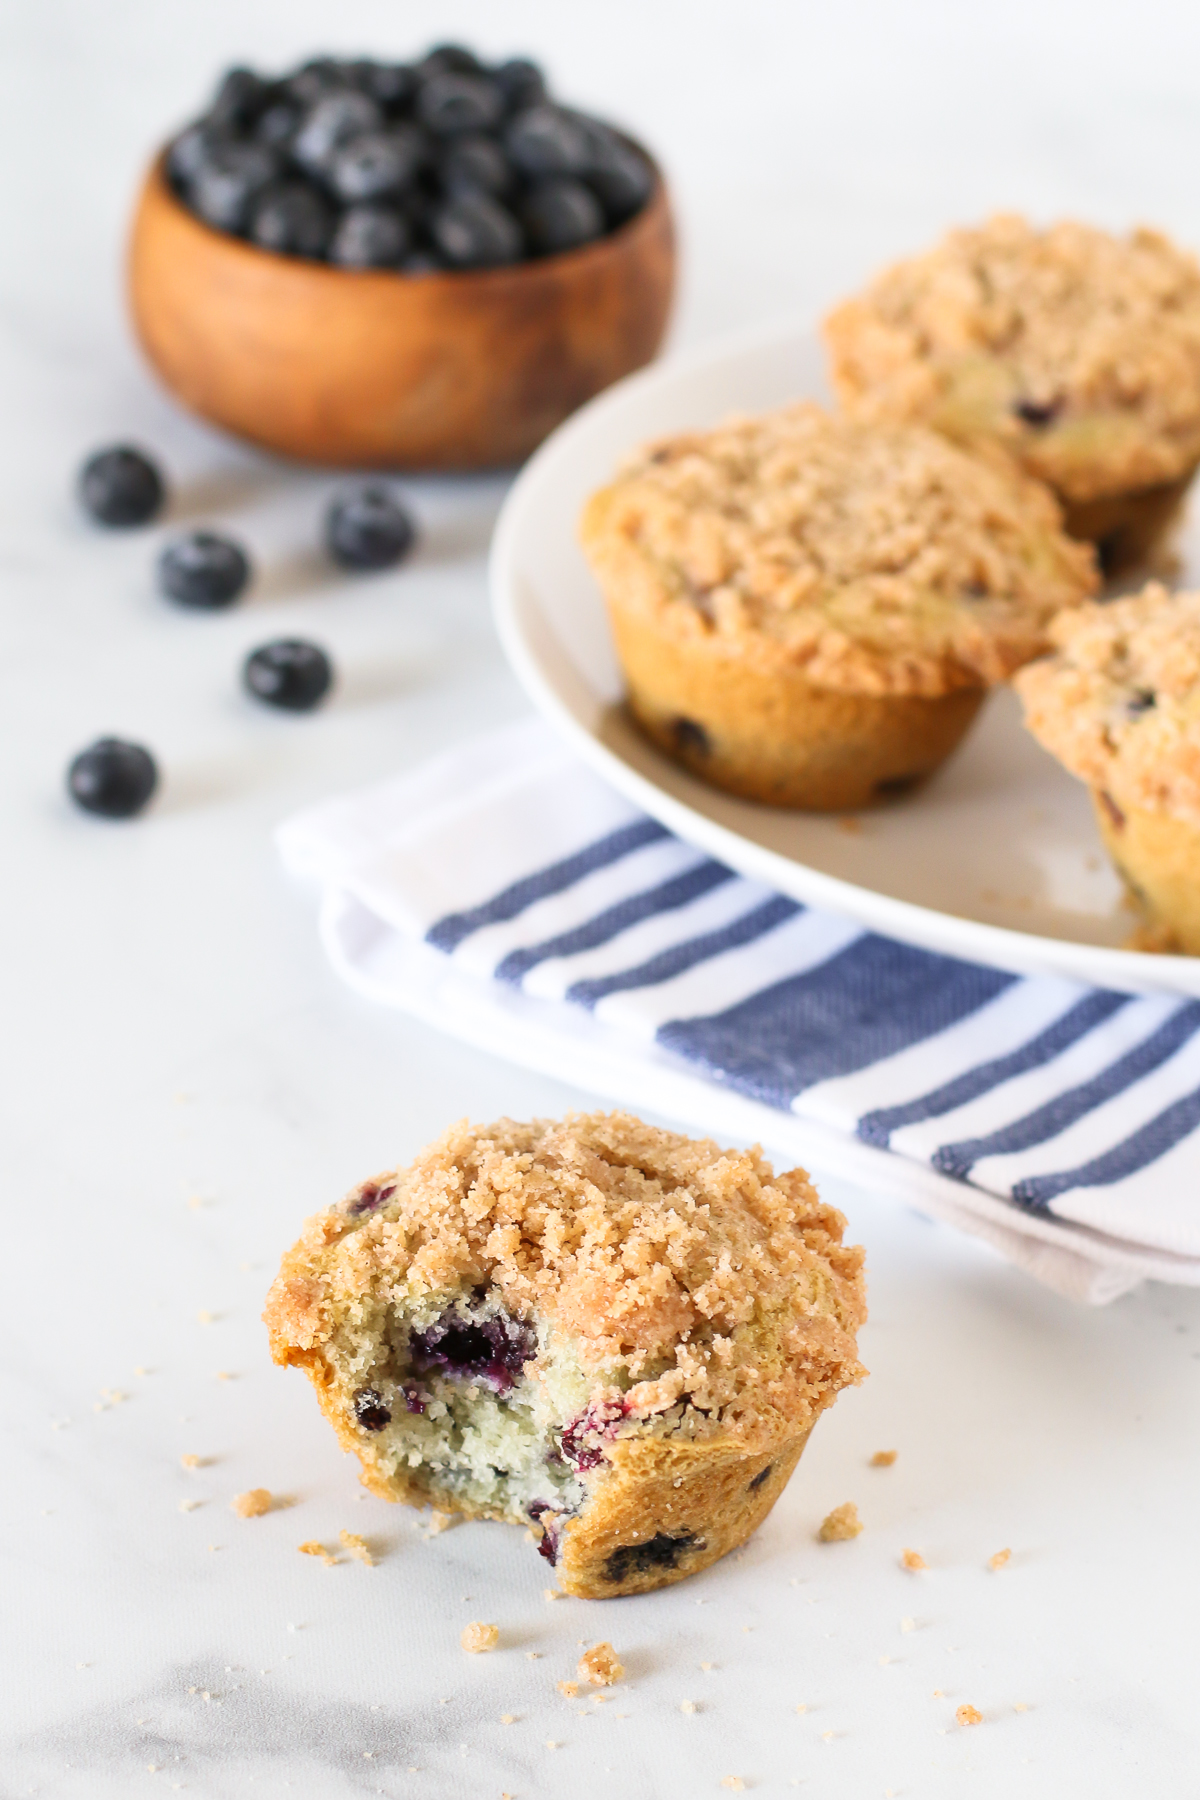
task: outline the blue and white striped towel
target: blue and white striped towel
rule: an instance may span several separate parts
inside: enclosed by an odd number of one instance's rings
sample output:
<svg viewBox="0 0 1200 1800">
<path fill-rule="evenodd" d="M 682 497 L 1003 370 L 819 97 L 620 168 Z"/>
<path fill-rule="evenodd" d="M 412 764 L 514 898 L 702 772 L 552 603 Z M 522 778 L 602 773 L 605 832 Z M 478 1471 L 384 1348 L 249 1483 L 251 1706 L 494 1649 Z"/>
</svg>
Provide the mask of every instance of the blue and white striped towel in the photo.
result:
<svg viewBox="0 0 1200 1800">
<path fill-rule="evenodd" d="M 303 813 L 279 830 L 286 865 L 323 883 L 322 939 L 336 969 L 360 990 L 509 1058 L 718 1136 L 760 1139 L 775 1153 L 898 1195 L 977 1234 L 1061 1293 L 1103 1302 L 1148 1277 L 1200 1285 L 1200 1001 L 1128 996 L 1056 978 L 1022 978 L 886 940 L 845 919 L 806 908 L 743 878 L 668 833 L 575 761 L 545 725 L 531 721 L 469 744 L 412 773 Z"/>
</svg>

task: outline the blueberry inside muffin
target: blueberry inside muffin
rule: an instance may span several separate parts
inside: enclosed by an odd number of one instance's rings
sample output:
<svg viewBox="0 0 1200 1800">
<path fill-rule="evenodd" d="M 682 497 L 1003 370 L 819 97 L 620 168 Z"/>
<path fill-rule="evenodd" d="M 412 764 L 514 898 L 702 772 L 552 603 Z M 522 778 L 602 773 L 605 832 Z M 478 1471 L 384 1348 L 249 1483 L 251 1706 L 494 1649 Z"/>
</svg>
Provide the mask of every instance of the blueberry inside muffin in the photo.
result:
<svg viewBox="0 0 1200 1800">
<path fill-rule="evenodd" d="M 862 1374 L 854 1343 L 864 1306 L 860 1251 L 842 1246 L 842 1217 L 819 1201 L 803 1170 L 776 1175 L 757 1151 L 729 1151 L 650 1127 L 626 1114 L 453 1128 L 408 1167 L 374 1179 L 313 1220 L 283 1262 L 266 1310 L 275 1360 L 304 1367 L 343 1445 L 359 1455 L 365 1484 L 383 1497 L 531 1527 L 565 1591 L 596 1597 L 646 1590 L 694 1573 L 745 1539 L 778 1498 L 820 1412 Z"/>
<path fill-rule="evenodd" d="M 885 270 L 862 295 L 840 305 L 825 322 L 835 387 L 846 410 L 867 421 L 925 421 L 962 442 L 997 441 L 1009 449 L 1030 473 L 1051 484 L 1066 508 L 1068 529 L 1099 542 L 1138 521 L 1161 531 L 1200 459 L 1200 265 L 1160 233 L 1141 228 L 1123 239 L 1070 220 L 1040 231 L 1018 216 L 999 215 L 980 227 L 953 231 L 935 248 Z M 1110 562 L 1121 545 L 1108 545 Z"/>
</svg>

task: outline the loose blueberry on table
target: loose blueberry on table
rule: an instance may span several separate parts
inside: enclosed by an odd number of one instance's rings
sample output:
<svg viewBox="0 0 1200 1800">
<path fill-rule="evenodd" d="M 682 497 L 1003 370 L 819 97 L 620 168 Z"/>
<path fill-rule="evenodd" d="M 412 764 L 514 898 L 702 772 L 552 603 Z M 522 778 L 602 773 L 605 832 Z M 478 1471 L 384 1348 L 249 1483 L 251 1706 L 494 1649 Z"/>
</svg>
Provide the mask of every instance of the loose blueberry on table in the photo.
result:
<svg viewBox="0 0 1200 1800">
<path fill-rule="evenodd" d="M 83 810 L 108 818 L 129 818 L 140 812 L 148 802 L 157 785 L 158 773 L 154 759 L 143 746 L 109 736 L 98 740 L 74 758 L 68 770 L 67 785 L 71 797 Z"/>
<path fill-rule="evenodd" d="M 261 646 L 249 654 L 243 667 L 244 685 L 251 694 L 270 705 L 289 711 L 307 711 L 317 706 L 329 690 L 333 676 L 332 666 L 326 653 L 316 644 L 298 639 L 277 639 Z"/>
<path fill-rule="evenodd" d="M 620 227 L 648 202 L 655 179 L 647 159 L 611 126 L 549 100 L 541 69 L 523 57 L 488 66 L 464 46 L 442 44 L 412 64 L 318 57 L 289 74 L 271 79 L 239 67 L 226 72 L 206 113 L 176 136 L 167 153 L 167 176 L 181 201 L 208 225 L 274 252 L 353 268 L 384 268 L 407 273 L 490 268 L 575 249 Z"/>
<path fill-rule="evenodd" d="M 96 521 L 110 527 L 130 527 L 148 522 L 159 512 L 165 497 L 165 484 L 157 465 L 143 452 L 128 445 L 118 445 L 95 452 L 83 465 L 78 480 L 79 497 L 84 508 Z"/>
<path fill-rule="evenodd" d="M 416 533 L 412 519 L 398 500 L 381 485 L 368 485 L 344 495 L 334 501 L 326 516 L 326 544 L 333 559 L 343 567 L 364 570 L 394 566 L 408 554 L 415 541 Z"/>
<path fill-rule="evenodd" d="M 161 554 L 158 565 L 159 584 L 164 594 L 181 605 L 199 609 L 214 610 L 229 606 L 240 596 L 250 576 L 250 564 L 246 553 L 233 541 L 210 532 L 194 531 L 172 542 Z"/>
</svg>

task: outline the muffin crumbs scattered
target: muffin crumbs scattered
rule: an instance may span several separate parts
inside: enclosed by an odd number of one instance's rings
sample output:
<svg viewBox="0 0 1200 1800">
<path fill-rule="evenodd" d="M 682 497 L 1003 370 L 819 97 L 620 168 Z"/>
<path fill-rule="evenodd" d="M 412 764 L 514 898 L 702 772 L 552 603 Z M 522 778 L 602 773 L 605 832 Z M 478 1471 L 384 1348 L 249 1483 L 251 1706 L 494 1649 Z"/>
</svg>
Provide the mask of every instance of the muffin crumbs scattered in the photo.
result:
<svg viewBox="0 0 1200 1800">
<path fill-rule="evenodd" d="M 460 1639 L 463 1650 L 475 1654 L 489 1652 L 495 1649 L 499 1640 L 499 1628 L 495 1623 L 471 1622 L 463 1628 Z"/>
<path fill-rule="evenodd" d="M 579 1661 L 577 1671 L 580 1681 L 590 1685 L 604 1687 L 617 1683 L 624 1677 L 625 1669 L 617 1657 L 610 1642 L 602 1641 L 586 1651 Z"/>
<path fill-rule="evenodd" d="M 251 1518 L 261 1516 L 271 1510 L 273 1502 L 271 1491 L 265 1488 L 254 1488 L 237 1495 L 232 1502 L 232 1508 L 240 1518 Z"/>
<path fill-rule="evenodd" d="M 340 1541 L 351 1557 L 369 1566 L 375 1566 L 375 1560 L 364 1538 L 358 1534 L 345 1529 L 339 1532 Z"/>
<path fill-rule="evenodd" d="M 996 1572 L 1006 1566 L 1011 1559 L 1012 1553 L 1011 1549 L 1005 1548 L 993 1554 L 988 1561 L 988 1568 Z"/>
<path fill-rule="evenodd" d="M 456 1515 L 437 1509 L 432 1509 L 426 1524 L 426 1532 L 428 1536 L 438 1535 L 453 1527 L 456 1522 Z"/>
<path fill-rule="evenodd" d="M 870 1466 L 879 1468 L 890 1467 L 894 1465 L 898 1457 L 898 1451 L 894 1450 L 881 1450 L 874 1453 L 870 1460 Z"/>
<path fill-rule="evenodd" d="M 556 1685 L 558 1692 L 568 1699 L 574 1699 L 579 1694 L 579 1683 L 574 1681 L 560 1680 Z"/>
<path fill-rule="evenodd" d="M 686 1714 L 695 1714 L 699 1709 L 696 1702 L 692 1700 L 685 1700 L 680 1703 L 680 1711 Z"/>
<path fill-rule="evenodd" d="M 192 1453 L 186 1453 L 181 1455 L 180 1460 L 181 1466 L 186 1470 L 194 1470 L 203 1466 L 203 1460 L 199 1455 Z"/>
<path fill-rule="evenodd" d="M 920 1553 L 907 1547 L 902 1553 L 901 1564 L 904 1569 L 911 1571 L 920 1571 L 927 1570 L 929 1565 Z"/>
<path fill-rule="evenodd" d="M 733 1775 L 728 1775 L 722 1779 L 721 1785 L 723 1788 L 734 1791 L 743 1791 L 745 1786 L 743 1779 L 739 1776 Z"/>
<path fill-rule="evenodd" d="M 982 1722 L 982 1713 L 971 1704 L 964 1703 L 957 1708 L 955 1714 L 956 1722 L 961 1726 L 972 1726 Z"/>
<path fill-rule="evenodd" d="M 846 1502 L 832 1510 L 824 1519 L 817 1534 L 819 1541 L 827 1543 L 851 1540 L 859 1535 L 864 1529 L 854 1502 Z"/>
</svg>

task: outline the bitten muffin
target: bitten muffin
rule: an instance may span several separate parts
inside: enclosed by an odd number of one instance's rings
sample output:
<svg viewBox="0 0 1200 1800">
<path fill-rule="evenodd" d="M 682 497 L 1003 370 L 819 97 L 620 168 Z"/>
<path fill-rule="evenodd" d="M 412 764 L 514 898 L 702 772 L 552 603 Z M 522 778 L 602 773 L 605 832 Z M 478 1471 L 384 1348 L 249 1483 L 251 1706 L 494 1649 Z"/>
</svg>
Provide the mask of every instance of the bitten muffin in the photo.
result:
<svg viewBox="0 0 1200 1800">
<path fill-rule="evenodd" d="M 1137 595 L 1103 605 L 1090 604 L 1062 616 L 1051 627 L 1058 654 L 1027 667 L 1016 680 L 1029 729 L 1042 744 L 1090 788 L 1101 834 L 1114 863 L 1157 931 L 1153 946 L 1200 955 L 1200 593 L 1173 593 L 1153 582 Z"/>
<path fill-rule="evenodd" d="M 998 441 L 1058 494 L 1071 535 L 1096 542 L 1109 572 L 1145 560 L 1174 518 L 1200 456 L 1200 265 L 1161 234 L 1142 228 L 1123 239 L 1069 220 L 1040 231 L 1018 216 L 1000 215 L 978 228 L 953 231 L 935 249 L 889 268 L 863 294 L 840 305 L 824 323 L 835 388 L 846 410 L 865 421 L 924 422 L 969 445 Z"/>
<path fill-rule="evenodd" d="M 815 809 L 851 809 L 903 788 L 934 770 L 962 738 L 988 689 L 1047 647 L 1043 627 L 1052 614 L 1095 590 L 1093 553 L 1064 536 L 1053 496 L 998 451 L 972 457 L 923 426 L 873 427 L 847 422 L 807 403 L 649 445 L 587 504 L 580 527 L 583 547 L 605 595 L 632 711 L 647 733 L 676 759 L 722 788 L 767 803 Z"/>
<path fill-rule="evenodd" d="M 861 1250 L 842 1246 L 843 1217 L 820 1201 L 802 1169 L 775 1175 L 758 1151 L 724 1151 L 616 1113 L 452 1129 L 407 1167 L 375 1178 L 309 1222 L 274 1282 L 265 1311 L 275 1360 L 304 1367 L 343 1446 L 359 1455 L 364 1485 L 382 1497 L 532 1527 L 565 1592 L 599 1598 L 654 1589 L 702 1569 L 747 1539 L 778 1499 L 820 1413 L 862 1375 L 854 1335 L 865 1314 Z"/>
</svg>

